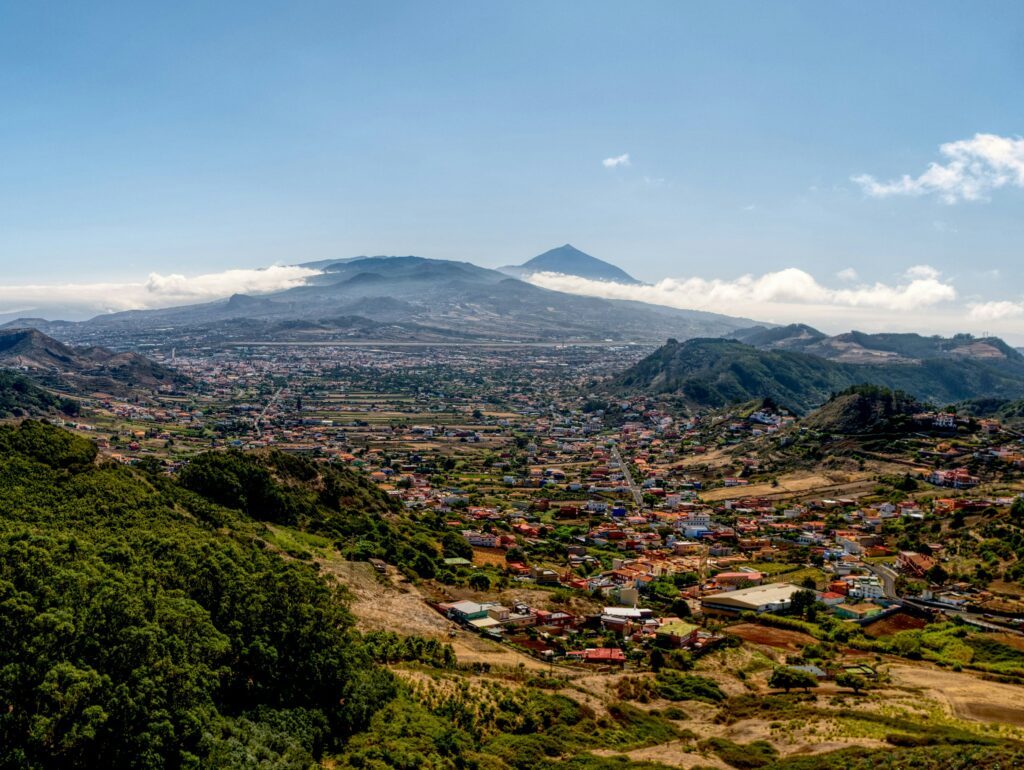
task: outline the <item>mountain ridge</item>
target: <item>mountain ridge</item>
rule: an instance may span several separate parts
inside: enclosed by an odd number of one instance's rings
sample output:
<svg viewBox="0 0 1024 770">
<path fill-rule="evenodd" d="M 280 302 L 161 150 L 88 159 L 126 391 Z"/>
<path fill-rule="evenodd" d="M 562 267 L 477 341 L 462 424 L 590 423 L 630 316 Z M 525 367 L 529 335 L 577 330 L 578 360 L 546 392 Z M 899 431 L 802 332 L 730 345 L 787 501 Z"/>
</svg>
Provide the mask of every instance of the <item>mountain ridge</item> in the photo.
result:
<svg viewBox="0 0 1024 770">
<path fill-rule="evenodd" d="M 614 342 L 652 344 L 667 337 L 716 336 L 753 325 L 751 320 L 702 311 L 678 309 L 632 301 L 583 296 L 546 289 L 471 263 L 404 256 L 328 260 L 315 263 L 320 272 L 300 286 L 258 296 L 236 295 L 206 303 L 151 310 L 132 310 L 98 316 L 85 322 L 68 324 L 23 323 L 57 333 L 62 340 L 82 343 L 118 339 L 117 346 L 164 345 L 176 335 L 200 336 L 209 341 L 307 339 L 294 329 L 296 320 L 321 325 L 318 340 L 333 336 L 428 341 L 459 338 L 508 342 Z M 350 319 L 358 317 L 382 326 L 376 331 L 331 324 L 331 319 Z"/>
<path fill-rule="evenodd" d="M 808 353 L 783 350 L 762 350 L 734 339 L 697 339 L 680 342 L 673 339 L 644 359 L 611 379 L 603 388 L 614 393 L 633 392 L 676 395 L 698 407 L 719 407 L 768 397 L 796 413 L 804 413 L 824 403 L 836 393 L 856 385 L 867 384 L 903 391 L 919 399 L 946 404 L 987 395 L 1011 399 L 1024 397 L 1024 358 L 1001 361 L 961 357 L 957 359 L 930 358 L 911 364 L 890 362 L 870 364 L 835 361 Z"/>
<path fill-rule="evenodd" d="M 15 370 L 46 384 L 81 391 L 102 390 L 121 394 L 138 388 L 155 390 L 164 387 L 172 387 L 184 381 L 181 375 L 136 352 L 115 352 L 99 346 L 73 347 L 65 344 L 35 328 L 2 328 L 0 332 L 0 369 Z"/>
<path fill-rule="evenodd" d="M 929 336 L 913 333 L 867 333 L 854 330 L 830 336 L 804 323 L 770 328 L 757 326 L 730 333 L 727 337 L 764 350 L 782 350 L 812 354 L 833 361 L 856 364 L 891 363 L 912 364 L 935 358 L 955 360 L 965 358 L 1024 362 L 1021 352 L 998 337 L 975 337 L 969 334 L 956 334 L 950 337 Z"/>
</svg>

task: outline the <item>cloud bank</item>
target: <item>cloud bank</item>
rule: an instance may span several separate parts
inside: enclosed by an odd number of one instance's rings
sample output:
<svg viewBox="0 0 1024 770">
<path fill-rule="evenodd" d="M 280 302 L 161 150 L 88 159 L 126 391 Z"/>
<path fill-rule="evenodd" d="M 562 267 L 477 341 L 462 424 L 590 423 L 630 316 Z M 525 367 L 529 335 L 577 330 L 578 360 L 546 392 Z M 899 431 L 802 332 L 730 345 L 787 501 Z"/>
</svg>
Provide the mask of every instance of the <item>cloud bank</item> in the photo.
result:
<svg viewBox="0 0 1024 770">
<path fill-rule="evenodd" d="M 852 177 L 868 196 L 880 198 L 902 195 L 909 196 L 936 195 L 947 204 L 954 204 L 961 200 L 974 201 L 986 199 L 990 191 L 1009 186 L 1024 188 L 1024 139 L 979 133 L 972 138 L 943 144 L 938 148 L 946 162 L 932 162 L 925 171 L 916 177 L 905 174 L 897 179 L 881 182 L 871 175 L 863 174 Z"/>
<path fill-rule="evenodd" d="M 974 320 L 981 321 L 997 321 L 1024 317 L 1024 302 L 1000 301 L 990 301 L 992 302 L 972 303 L 969 307 L 969 317 Z"/>
<path fill-rule="evenodd" d="M 868 332 L 916 332 L 924 334 L 993 333 L 1016 345 L 1024 345 L 1020 318 L 1024 318 L 1024 301 L 961 301 L 952 281 L 931 266 L 919 265 L 907 269 L 899 279 L 890 283 L 860 281 L 853 272 L 841 271 L 834 286 L 825 285 L 806 271 L 792 268 L 756 275 L 744 275 L 735 279 L 665 278 L 653 284 L 637 285 L 598 281 L 554 273 L 534 273 L 525 279 L 541 287 L 571 293 L 615 299 L 632 300 L 678 308 L 714 312 L 780 324 L 807 323 L 833 334 L 857 329 Z"/>
<path fill-rule="evenodd" d="M 164 275 L 152 272 L 145 281 L 131 282 L 0 285 L 0 307 L 9 306 L 4 314 L 28 314 L 44 308 L 63 308 L 78 316 L 136 309 L 151 309 L 211 301 L 237 293 L 260 294 L 283 290 L 300 285 L 320 271 L 294 266 L 273 266 L 265 269 L 237 269 L 188 277 L 180 274 Z"/>
<path fill-rule="evenodd" d="M 652 285 L 636 285 L 599 281 L 550 272 L 533 273 L 529 278 L 530 282 L 542 287 L 571 293 L 647 302 L 684 309 L 712 310 L 716 312 L 752 314 L 751 307 L 790 306 L 823 306 L 910 311 L 923 309 L 956 299 L 956 291 L 935 269 L 928 266 L 916 266 L 907 271 L 904 282 L 894 285 L 881 283 L 863 284 L 848 288 L 832 288 L 824 286 L 808 273 L 795 267 L 756 276 L 749 273 L 734 280 L 691 278 L 666 278 Z"/>
</svg>

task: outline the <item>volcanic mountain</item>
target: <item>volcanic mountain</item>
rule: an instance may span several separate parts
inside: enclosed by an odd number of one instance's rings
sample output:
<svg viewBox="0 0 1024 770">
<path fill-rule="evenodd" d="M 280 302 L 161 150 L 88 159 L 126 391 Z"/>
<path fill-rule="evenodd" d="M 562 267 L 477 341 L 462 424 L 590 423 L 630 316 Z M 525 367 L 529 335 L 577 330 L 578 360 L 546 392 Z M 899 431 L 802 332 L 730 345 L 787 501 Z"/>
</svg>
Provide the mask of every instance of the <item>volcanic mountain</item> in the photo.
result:
<svg viewBox="0 0 1024 770">
<path fill-rule="evenodd" d="M 378 256 L 303 264 L 319 272 L 300 286 L 261 296 L 237 295 L 207 304 L 106 314 L 79 324 L 60 326 L 61 339 L 79 342 L 121 340 L 124 346 L 167 344 L 169 340 L 200 336 L 206 341 L 249 340 L 369 339 L 415 341 L 477 340 L 525 342 L 612 341 L 654 344 L 667 337 L 721 336 L 753 325 L 752 321 L 703 311 L 683 310 L 637 302 L 581 296 L 541 288 L 496 271 L 467 263 L 410 256 L 392 257 Z"/>
<path fill-rule="evenodd" d="M 506 266 L 499 269 L 500 271 L 523 279 L 533 273 L 542 272 L 558 273 L 596 280 L 630 284 L 638 284 L 639 282 L 623 270 L 616 266 L 585 253 L 568 244 L 543 253 L 518 266 Z"/>
</svg>

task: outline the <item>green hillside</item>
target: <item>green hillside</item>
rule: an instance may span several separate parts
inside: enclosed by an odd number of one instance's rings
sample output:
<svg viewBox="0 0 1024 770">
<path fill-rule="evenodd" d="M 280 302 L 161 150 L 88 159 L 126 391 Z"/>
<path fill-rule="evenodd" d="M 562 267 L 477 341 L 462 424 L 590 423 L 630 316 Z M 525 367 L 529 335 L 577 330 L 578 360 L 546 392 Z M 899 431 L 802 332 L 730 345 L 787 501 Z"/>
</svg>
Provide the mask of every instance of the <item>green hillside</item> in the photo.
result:
<svg viewBox="0 0 1024 770">
<path fill-rule="evenodd" d="M 923 401 L 945 404 L 985 395 L 1019 399 L 1024 393 L 1024 376 L 1014 368 L 1005 368 L 996 363 L 973 360 L 929 359 L 916 364 L 863 365 L 838 363 L 805 353 L 760 350 L 737 341 L 720 339 L 694 339 L 681 343 L 673 340 L 613 379 L 607 387 L 614 392 L 638 391 L 655 394 L 664 393 L 679 394 L 699 406 L 718 407 L 767 397 L 801 414 L 826 402 L 833 394 L 858 384 L 867 383 L 905 392 Z"/>
<path fill-rule="evenodd" d="M 0 697 L 0 766 L 40 768 L 256 766 L 212 759 L 231 755 L 288 756 L 303 762 L 268 766 L 306 766 L 323 746 L 364 728 L 377 708 L 397 694 L 393 676 L 374 664 L 342 600 L 310 566 L 282 558 L 258 546 L 259 525 L 168 480 L 116 465 L 95 463 L 96 450 L 89 442 L 40 422 L 0 428 Z"/>
<path fill-rule="evenodd" d="M 907 394 L 872 385 L 860 385 L 848 389 L 836 395 L 821 407 L 810 414 L 803 422 L 804 426 L 826 432 L 846 435 L 884 432 L 895 429 L 907 422 L 907 418 L 915 413 L 923 410 L 923 406 Z"/>
<path fill-rule="evenodd" d="M 78 411 L 76 402 L 56 396 L 34 384 L 31 380 L 13 372 L 0 370 L 0 418 L 30 416 L 60 411 L 69 414 L 74 414 Z"/>
<path fill-rule="evenodd" d="M 1012 401 L 1007 399 L 991 398 L 978 398 L 966 401 L 958 405 L 960 411 L 971 416 L 979 418 L 991 418 L 996 419 L 1010 426 L 1024 427 L 1024 399 Z"/>
<path fill-rule="evenodd" d="M 357 474 L 282 455 L 221 454 L 200 458 L 179 482 L 157 473 L 99 461 L 93 444 L 46 423 L 29 421 L 0 428 L 0 737 L 0 767 L 37 769 L 156 768 L 307 770 L 313 767 L 514 770 L 545 768 L 652 770 L 656 765 L 589 757 L 587 750 L 647 745 L 676 739 L 681 733 L 670 721 L 621 703 L 613 720 L 597 720 L 589 707 L 540 687 L 509 688 L 484 682 L 470 691 L 470 675 L 455 671 L 452 649 L 439 641 L 384 632 L 358 634 L 344 593 L 322 577 L 313 565 L 278 554 L 263 541 L 264 527 L 242 510 L 335 535 L 341 547 L 408 557 L 424 547 L 428 561 L 435 548 L 407 521 L 392 525 L 391 502 Z M 408 686 L 389 667 L 406 662 L 438 679 L 443 697 Z M 451 693 L 444 689 L 445 676 L 463 683 Z"/>
</svg>

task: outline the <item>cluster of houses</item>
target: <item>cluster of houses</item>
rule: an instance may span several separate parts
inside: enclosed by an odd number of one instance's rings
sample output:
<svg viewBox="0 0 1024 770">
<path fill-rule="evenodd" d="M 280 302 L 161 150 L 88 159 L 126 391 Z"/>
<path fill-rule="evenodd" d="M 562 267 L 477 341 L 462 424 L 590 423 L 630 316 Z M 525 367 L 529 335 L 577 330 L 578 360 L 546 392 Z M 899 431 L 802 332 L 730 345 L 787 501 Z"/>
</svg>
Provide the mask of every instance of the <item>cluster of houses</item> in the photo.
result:
<svg viewBox="0 0 1024 770">
<path fill-rule="evenodd" d="M 509 607 L 494 603 L 463 600 L 436 604 L 435 608 L 449 619 L 467 628 L 496 639 L 509 639 L 515 642 L 525 630 L 531 629 L 535 635 L 569 641 L 569 632 L 596 632 L 613 635 L 620 640 L 643 645 L 656 645 L 663 648 L 682 649 L 702 653 L 722 640 L 721 636 L 677 617 L 656 617 L 651 609 L 633 606 L 609 606 L 594 615 L 578 616 L 566 612 L 539 610 L 522 603 Z M 626 657 L 621 647 L 586 647 L 580 644 L 578 649 L 565 649 L 565 657 L 579 662 L 605 665 L 625 663 Z M 554 647 L 547 647 L 543 654 L 548 657 L 554 656 Z"/>
<path fill-rule="evenodd" d="M 970 473 L 967 468 L 962 467 L 948 470 L 944 470 L 938 469 L 933 471 L 927 476 L 927 480 L 933 485 L 958 489 L 965 489 L 977 486 L 981 483 L 980 478 Z"/>
</svg>

